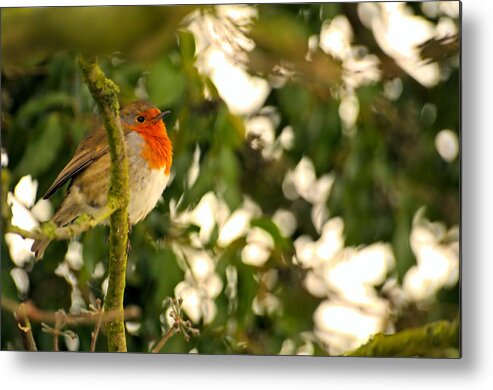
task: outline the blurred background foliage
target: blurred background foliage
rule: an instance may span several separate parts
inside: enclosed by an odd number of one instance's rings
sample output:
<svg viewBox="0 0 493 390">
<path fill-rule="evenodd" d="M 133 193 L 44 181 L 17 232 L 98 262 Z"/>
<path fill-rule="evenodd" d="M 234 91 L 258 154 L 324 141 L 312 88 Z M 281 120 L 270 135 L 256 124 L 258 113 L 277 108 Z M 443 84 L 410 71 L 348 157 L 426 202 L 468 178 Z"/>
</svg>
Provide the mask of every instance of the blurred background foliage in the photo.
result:
<svg viewBox="0 0 493 390">
<path fill-rule="evenodd" d="M 156 209 L 132 231 L 125 304 L 141 308 L 141 318 L 127 322 L 128 351 L 148 352 L 170 326 L 166 297 L 183 297 L 183 311 L 201 332 L 187 342 L 177 334 L 164 346 L 163 352 L 278 354 L 339 354 L 358 347 L 376 332 L 393 333 L 441 319 L 451 320 L 459 314 L 459 127 L 460 121 L 459 2 L 431 2 L 423 3 L 345 3 L 270 5 L 32 8 L 2 10 L 2 151 L 3 183 L 11 193 L 2 192 L 13 213 L 12 222 L 29 230 L 48 218 L 63 196 L 61 191 L 48 202 L 39 199 L 69 159 L 81 139 L 96 123 L 95 107 L 74 60 L 77 52 L 97 54 L 104 72 L 120 86 L 122 106 L 140 97 L 174 113 L 165 120 L 174 146 L 173 177 Z M 78 314 L 104 295 L 107 261 L 106 227 L 98 227 L 72 242 L 53 242 L 41 263 L 35 263 L 29 252 L 30 242 L 10 233 L 2 236 L 2 296 L 19 301 L 29 300 L 40 309 Z M 22 338 L 12 313 L 2 310 L 1 349 L 24 349 Z M 62 349 L 89 351 L 93 326 L 71 328 L 78 336 L 61 344 Z M 42 332 L 40 323 L 33 323 L 34 337 L 40 350 L 52 349 L 52 336 Z M 459 350 L 447 346 L 426 351 L 424 356 L 457 356 Z M 103 335 L 98 341 L 97 350 L 106 350 Z"/>
</svg>

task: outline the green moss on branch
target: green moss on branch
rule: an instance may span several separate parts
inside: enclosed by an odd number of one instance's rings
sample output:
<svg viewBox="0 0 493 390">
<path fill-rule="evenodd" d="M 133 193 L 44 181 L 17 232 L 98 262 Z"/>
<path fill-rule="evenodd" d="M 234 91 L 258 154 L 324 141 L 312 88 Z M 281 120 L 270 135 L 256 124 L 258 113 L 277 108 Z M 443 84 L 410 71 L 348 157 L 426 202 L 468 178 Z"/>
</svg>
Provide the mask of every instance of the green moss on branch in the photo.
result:
<svg viewBox="0 0 493 390">
<path fill-rule="evenodd" d="M 28 231 L 26 230 L 14 225 L 7 224 L 5 231 L 9 233 L 15 233 L 20 235 L 25 238 L 30 238 L 36 240 L 48 238 L 51 240 L 60 240 L 72 238 L 98 225 L 110 217 L 119 207 L 117 203 L 108 204 L 93 215 L 85 214 L 80 215 L 72 224 L 64 227 L 59 227 L 52 222 L 47 222 L 41 225 L 38 230 Z"/>
<path fill-rule="evenodd" d="M 397 357 L 427 356 L 428 352 L 435 349 L 459 348 L 459 321 L 457 319 L 452 322 L 446 321 L 440 321 L 428 324 L 422 327 L 407 329 L 392 335 L 376 334 L 369 342 L 353 351 L 345 354 L 345 356 L 388 357 Z"/>
<path fill-rule="evenodd" d="M 7 201 L 8 197 L 8 191 L 10 183 L 10 172 L 5 167 L 2 171 L 2 206 L 2 221 L 5 233 L 14 233 L 26 238 L 37 240 L 42 240 L 47 238 L 51 240 L 60 240 L 72 238 L 96 226 L 109 218 L 115 210 L 119 209 L 121 205 L 120 200 L 108 202 L 107 205 L 92 215 L 86 214 L 80 215 L 70 226 L 60 227 L 50 221 L 43 224 L 38 228 L 31 231 L 26 230 L 11 224 L 12 215 L 10 206 Z"/>
<path fill-rule="evenodd" d="M 106 77 L 94 58 L 87 58 L 80 55 L 78 62 L 85 81 L 91 93 L 99 108 L 107 134 L 111 161 L 111 166 L 108 197 L 108 205 L 118 204 L 119 208 L 110 216 L 109 263 L 109 275 L 108 288 L 104 305 L 104 311 L 121 310 L 121 315 L 113 321 L 109 322 L 107 329 L 108 347 L 109 351 L 120 352 L 126 352 L 126 344 L 123 311 L 123 301 L 125 284 L 127 257 L 128 225 L 128 218 L 127 213 L 129 197 L 129 191 L 128 166 L 126 154 L 126 147 L 124 136 L 119 117 L 119 105 L 117 96 L 119 89 L 115 83 Z"/>
</svg>

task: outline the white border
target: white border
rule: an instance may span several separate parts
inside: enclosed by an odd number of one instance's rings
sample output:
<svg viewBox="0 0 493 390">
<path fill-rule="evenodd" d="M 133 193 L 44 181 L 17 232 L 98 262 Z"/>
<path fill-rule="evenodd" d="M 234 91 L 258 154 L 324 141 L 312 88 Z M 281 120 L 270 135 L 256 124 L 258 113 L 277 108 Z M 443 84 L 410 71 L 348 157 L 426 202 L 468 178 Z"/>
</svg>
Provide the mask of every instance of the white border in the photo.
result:
<svg viewBox="0 0 493 390">
<path fill-rule="evenodd" d="M 71 389 L 141 389 L 145 388 L 174 389 L 249 389 L 253 388 L 312 389 L 341 387 L 345 389 L 377 388 L 384 390 L 429 388 L 460 389 L 487 389 L 493 382 L 492 366 L 493 340 L 492 304 L 493 290 L 492 226 L 493 208 L 493 110 L 492 49 L 491 42 L 493 35 L 492 2 L 477 0 L 463 0 L 463 103 L 462 154 L 463 163 L 462 182 L 463 218 L 462 225 L 463 275 L 463 360 L 384 359 L 353 359 L 293 357 L 197 356 L 173 355 L 160 356 L 99 354 L 94 356 L 88 353 L 68 354 L 40 353 L 36 354 L 0 352 L 0 388 Z M 38 1 L 2 0 L 1 6 L 52 5 L 69 5 L 63 1 Z M 70 5 L 121 4 L 136 4 L 136 1 L 72 1 Z M 163 4 L 163 2 L 146 0 L 142 4 Z"/>
</svg>

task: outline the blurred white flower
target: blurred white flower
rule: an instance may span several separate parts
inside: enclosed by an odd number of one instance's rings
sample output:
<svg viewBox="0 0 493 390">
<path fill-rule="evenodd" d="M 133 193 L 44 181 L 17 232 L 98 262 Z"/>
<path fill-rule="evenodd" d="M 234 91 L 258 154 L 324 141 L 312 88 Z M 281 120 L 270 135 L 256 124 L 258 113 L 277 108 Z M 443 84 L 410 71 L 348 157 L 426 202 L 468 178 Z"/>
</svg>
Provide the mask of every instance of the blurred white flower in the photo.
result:
<svg viewBox="0 0 493 390">
<path fill-rule="evenodd" d="M 270 315 L 282 308 L 282 303 L 278 297 L 271 293 L 267 292 L 267 293 L 261 295 L 257 295 L 252 302 L 252 311 L 257 315 L 262 316 L 266 315 Z"/>
<path fill-rule="evenodd" d="M 419 45 L 435 36 L 435 25 L 423 17 L 414 15 L 410 7 L 404 3 L 380 3 L 379 13 L 371 14 L 371 26 L 374 35 L 377 42 L 384 52 L 396 60 L 397 64 L 420 83 L 426 87 L 431 87 L 437 84 L 440 79 L 440 72 L 438 63 L 432 63 L 424 64 L 421 60 L 418 48 Z"/>
<path fill-rule="evenodd" d="M 41 199 L 31 208 L 31 212 L 35 219 L 40 222 L 44 222 L 48 221 L 52 217 L 53 211 L 50 201 L 45 199 Z"/>
<path fill-rule="evenodd" d="M 61 262 L 60 262 L 54 272 L 58 276 L 63 277 L 71 287 L 71 302 L 70 313 L 74 314 L 78 314 L 81 310 L 86 308 L 86 304 L 82 296 L 82 294 L 78 286 L 78 280 L 73 271 L 78 269 L 76 268 L 71 268 L 71 263 L 66 258 Z M 69 249 L 67 253 L 69 257 L 72 257 L 72 263 L 76 266 L 82 265 L 81 260 L 82 262 L 81 253 L 82 248 L 81 244 L 74 242 L 71 250 L 69 244 Z M 107 278 L 104 283 L 106 282 L 106 286 L 101 287 L 106 295 L 107 283 Z"/>
<path fill-rule="evenodd" d="M 225 247 L 235 240 L 246 234 L 248 230 L 250 224 L 250 220 L 252 216 L 250 212 L 244 209 L 239 209 L 234 211 L 226 222 L 221 228 L 219 232 L 218 243 L 221 247 Z"/>
<path fill-rule="evenodd" d="M 345 128 L 351 128 L 355 126 L 359 113 L 359 101 L 357 97 L 353 94 L 348 94 L 350 95 L 343 96 L 340 103 L 338 112 L 342 123 Z"/>
<path fill-rule="evenodd" d="M 437 39 L 455 36 L 458 32 L 458 27 L 456 23 L 451 18 L 447 17 L 441 17 L 438 22 L 436 26 L 436 37 Z"/>
<path fill-rule="evenodd" d="M 282 147 L 286 150 L 291 150 L 294 145 L 295 137 L 293 129 L 291 126 L 286 126 L 282 131 L 280 135 L 279 136 L 279 143 L 280 141 Z"/>
<path fill-rule="evenodd" d="M 296 355 L 301 355 L 310 356 L 314 354 L 314 346 L 312 342 L 310 341 L 306 341 L 304 344 L 297 349 Z"/>
<path fill-rule="evenodd" d="M 395 261 L 392 249 L 389 244 L 377 243 L 358 250 L 351 250 L 345 249 L 348 253 L 344 256 L 344 260 L 338 262 L 331 267 L 329 279 L 334 286 L 344 280 L 350 280 L 350 283 L 357 284 L 374 286 L 382 284 L 385 280 L 388 274 L 395 267 Z"/>
<path fill-rule="evenodd" d="M 6 151 L 2 146 L 0 149 L 0 161 L 1 167 L 7 167 L 9 162 L 8 155 Z"/>
<path fill-rule="evenodd" d="M 101 284 L 101 289 L 104 295 L 105 296 L 106 296 L 108 287 L 109 279 L 108 277 L 104 279 Z"/>
<path fill-rule="evenodd" d="M 372 314 L 366 313 L 354 307 L 341 303 L 325 301 L 318 306 L 313 315 L 315 324 L 315 335 L 324 343 L 328 346 L 328 350 L 330 354 L 337 355 L 356 348 L 368 340 L 372 335 L 385 330 L 385 313 L 378 313 Z"/>
<path fill-rule="evenodd" d="M 129 333 L 133 335 L 137 335 L 138 334 L 140 330 L 142 325 L 140 322 L 126 321 L 125 324 L 126 329 Z"/>
<path fill-rule="evenodd" d="M 452 130 L 446 129 L 442 129 L 437 135 L 435 139 L 435 146 L 438 152 L 445 162 L 450 162 L 456 159 L 458 155 L 459 151 L 459 140 L 457 135 Z"/>
<path fill-rule="evenodd" d="M 207 279 L 210 275 L 214 273 L 215 265 L 213 260 L 205 250 L 198 250 L 190 248 L 183 248 L 184 253 L 187 258 L 190 265 L 190 270 L 193 274 L 193 278 L 200 281 Z"/>
<path fill-rule="evenodd" d="M 95 280 L 96 279 L 103 277 L 105 273 L 105 268 L 102 262 L 98 262 L 95 266 L 92 276 Z"/>
<path fill-rule="evenodd" d="M 12 215 L 11 224 L 26 230 L 31 231 L 39 226 L 39 221 L 46 221 L 51 215 L 51 206 L 47 200 L 40 200 L 35 204 L 38 182 L 32 179 L 30 174 L 21 178 L 15 187 L 14 193 L 7 193 L 7 204 L 10 206 Z M 10 257 L 16 266 L 21 267 L 33 260 L 33 254 L 30 249 L 33 243 L 33 239 L 26 239 L 14 233 L 6 233 L 5 238 L 9 251 Z"/>
<path fill-rule="evenodd" d="M 198 12 L 193 14 L 187 27 L 194 34 L 196 45 L 197 67 L 201 73 L 210 76 L 220 95 L 233 113 L 245 115 L 253 113 L 262 107 L 270 91 L 269 83 L 263 78 L 251 75 L 245 70 L 241 63 L 247 60 L 247 53 L 255 47 L 254 42 L 245 35 L 250 27 L 252 18 L 256 17 L 257 11 L 255 7 L 235 5 L 223 5 L 215 8 L 217 17 Z M 234 24 L 240 24 L 242 29 L 228 28 L 233 20 Z"/>
<path fill-rule="evenodd" d="M 5 240 L 9 250 L 10 257 L 15 265 L 21 267 L 33 260 L 33 254 L 30 249 L 33 243 L 33 239 L 25 239 L 19 235 L 12 233 L 5 233 Z"/>
<path fill-rule="evenodd" d="M 227 247 L 230 243 L 243 236 L 249 231 L 251 219 L 262 214 L 262 211 L 258 205 L 251 199 L 245 196 L 242 206 L 231 214 L 224 224 L 220 227 L 218 240 L 217 241 L 218 245 L 222 247 Z"/>
<path fill-rule="evenodd" d="M 19 294 L 22 296 L 26 296 L 27 293 L 30 285 L 29 278 L 26 271 L 22 268 L 14 267 L 10 272 L 10 276 L 11 276 L 17 289 Z"/>
<path fill-rule="evenodd" d="M 291 180 L 294 184 L 297 191 L 300 196 L 306 199 L 310 197 L 314 187 L 316 184 L 316 177 L 314 165 L 312 161 L 307 157 L 303 157 L 299 162 L 293 171 L 288 172 L 287 177 L 289 174 Z"/>
<path fill-rule="evenodd" d="M 328 297 L 314 312 L 315 336 L 326 345 L 330 353 L 338 354 L 357 347 L 375 333 L 385 329 L 390 311 L 390 304 L 388 300 L 379 297 L 375 287 L 384 283 L 396 264 L 390 244 L 377 243 L 361 248 L 344 247 L 344 221 L 337 216 L 324 223 L 319 240 L 314 240 L 308 236 L 299 236 L 294 243 L 296 258 L 302 266 L 308 270 L 303 283 L 309 293 L 320 298 Z"/>
<path fill-rule="evenodd" d="M 294 200 L 298 196 L 294 195 L 294 191 L 307 201 L 313 204 L 322 204 L 326 202 L 330 194 L 334 180 L 334 176 L 331 174 L 326 174 L 317 179 L 313 162 L 307 157 L 303 157 L 294 169 L 287 172 L 284 179 L 283 190 L 288 199 Z"/>
<path fill-rule="evenodd" d="M 64 332 L 64 341 L 68 351 L 70 351 L 74 352 L 79 350 L 80 345 L 80 341 L 78 336 L 76 333 L 69 331 L 71 332 Z"/>
<path fill-rule="evenodd" d="M 32 207 L 36 199 L 36 194 L 38 185 L 38 181 L 31 179 L 33 178 L 29 175 L 22 177 L 19 181 L 15 187 L 14 191 L 14 195 L 18 201 L 22 203 L 22 205 L 28 208 Z"/>
<path fill-rule="evenodd" d="M 207 294 L 206 290 L 200 286 L 190 282 L 182 281 L 175 288 L 175 296 L 183 300 L 182 307 L 184 311 L 193 322 L 197 324 L 202 318 L 205 324 L 211 323 L 217 312 L 217 308 L 213 300 Z"/>
<path fill-rule="evenodd" d="M 241 258 L 244 264 L 260 267 L 266 263 L 270 256 L 270 250 L 267 248 L 257 243 L 249 243 L 251 244 L 246 244 L 243 248 L 241 252 Z"/>
<path fill-rule="evenodd" d="M 344 246 L 344 238 L 343 233 L 344 227 L 344 223 L 342 219 L 338 217 L 335 217 L 326 222 L 322 228 L 321 237 L 317 242 L 315 250 L 316 252 L 316 256 L 323 261 L 328 261 L 332 259 Z"/>
<path fill-rule="evenodd" d="M 230 213 L 229 208 L 225 202 L 217 196 L 214 192 L 210 191 L 203 195 L 199 202 L 193 209 L 180 212 L 177 211 L 179 201 L 177 202 L 172 199 L 170 202 L 170 214 L 173 221 L 179 224 L 193 224 L 199 227 L 200 229 L 198 238 L 200 239 L 199 247 L 208 242 L 215 227 L 224 224 Z"/>
<path fill-rule="evenodd" d="M 458 19 L 460 12 L 460 5 L 459 1 L 439 1 L 438 4 L 440 11 L 444 14 L 452 18 Z"/>
<path fill-rule="evenodd" d="M 191 188 L 197 179 L 199 175 L 200 171 L 200 163 L 199 165 L 201 151 L 199 145 L 197 144 L 193 155 L 192 162 L 192 163 L 187 174 L 187 184 L 188 188 Z"/>
<path fill-rule="evenodd" d="M 80 270 L 83 265 L 83 247 L 81 243 L 76 241 L 72 240 L 69 244 L 65 257 L 65 259 L 69 266 L 74 270 Z"/>
<path fill-rule="evenodd" d="M 392 80 L 388 80 L 384 81 L 383 85 L 384 89 L 384 94 L 387 99 L 394 101 L 398 99 L 401 95 L 403 90 L 403 84 L 401 78 L 396 78 Z"/>
<path fill-rule="evenodd" d="M 69 311 L 72 314 L 80 314 L 82 310 L 86 310 L 86 304 L 84 300 L 81 292 L 79 288 L 75 285 L 72 286 L 71 297 L 71 305 Z"/>
<path fill-rule="evenodd" d="M 426 304 L 433 301 L 438 290 L 445 287 L 452 287 L 457 283 L 459 276 L 459 250 L 457 229 L 453 228 L 447 231 L 444 225 L 440 223 L 433 223 L 424 218 L 424 210 L 422 207 L 415 215 L 410 240 L 411 248 L 416 257 L 417 265 L 410 268 L 404 277 L 403 282 L 403 289 L 409 298 L 421 304 Z"/>
<path fill-rule="evenodd" d="M 321 259 L 315 255 L 316 248 L 316 244 L 310 236 L 306 235 L 302 235 L 294 241 L 294 246 L 296 254 L 296 258 L 299 263 L 305 268 L 313 268 L 317 266 L 321 263 Z"/>
<path fill-rule="evenodd" d="M 295 355 L 296 345 L 291 339 L 287 339 L 283 341 L 279 355 Z"/>
<path fill-rule="evenodd" d="M 246 264 L 252 265 L 260 267 L 269 259 L 271 252 L 274 247 L 274 242 L 270 234 L 261 228 L 255 227 L 250 229 L 246 237 L 246 244 L 241 253 L 242 261 Z"/>
<path fill-rule="evenodd" d="M 266 158 L 273 158 L 275 135 L 275 130 L 273 120 L 267 116 L 261 115 L 260 116 L 256 116 L 246 121 L 245 126 L 247 135 L 253 136 L 253 140 L 251 144 L 254 149 L 258 149 L 262 151 L 262 155 Z"/>
<path fill-rule="evenodd" d="M 342 15 L 338 15 L 332 19 L 324 22 L 321 29 L 320 36 L 320 46 L 322 50 L 334 57 L 341 59 L 345 58 L 350 50 L 351 43 L 353 36 L 352 28 L 351 25 L 346 17 Z"/>
<path fill-rule="evenodd" d="M 304 285 L 308 292 L 314 296 L 320 298 L 326 297 L 328 293 L 328 287 L 326 282 L 319 272 L 317 272 L 310 270 L 306 275 L 304 281 Z"/>
<path fill-rule="evenodd" d="M 295 231 L 297 227 L 297 223 L 295 215 L 291 212 L 287 210 L 282 209 L 278 209 L 272 217 L 272 221 L 276 224 L 282 234 L 286 237 L 291 237 Z"/>
<path fill-rule="evenodd" d="M 357 9 L 358 16 L 361 21 L 367 28 L 371 29 L 374 19 L 379 17 L 380 11 L 379 7 L 377 3 L 369 2 L 363 2 L 358 4 Z"/>
<path fill-rule="evenodd" d="M 206 324 L 211 322 L 216 317 L 217 309 L 214 299 L 219 295 L 222 290 L 223 284 L 221 279 L 215 271 L 215 263 L 206 251 L 189 248 L 183 248 L 183 254 L 190 265 L 190 269 L 186 270 L 184 280 L 177 284 L 174 291 L 176 298 L 183 298 L 182 308 L 192 321 L 196 323 L 202 319 Z"/>
</svg>

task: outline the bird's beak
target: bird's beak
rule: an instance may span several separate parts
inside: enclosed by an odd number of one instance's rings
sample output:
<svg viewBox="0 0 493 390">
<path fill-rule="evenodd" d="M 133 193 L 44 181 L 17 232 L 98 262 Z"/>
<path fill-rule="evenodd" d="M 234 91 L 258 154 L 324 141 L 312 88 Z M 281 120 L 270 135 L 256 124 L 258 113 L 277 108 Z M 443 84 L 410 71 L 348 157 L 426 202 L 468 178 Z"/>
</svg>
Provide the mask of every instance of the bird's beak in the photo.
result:
<svg viewBox="0 0 493 390">
<path fill-rule="evenodd" d="M 171 111 L 167 110 L 162 112 L 155 117 L 153 118 L 153 122 L 157 122 L 161 120 L 170 114 L 171 114 Z"/>
</svg>

